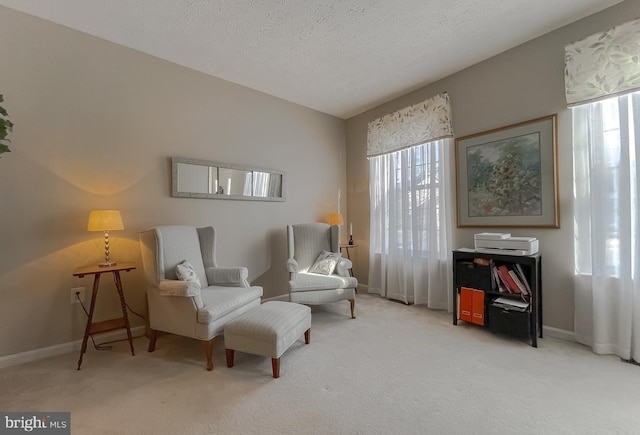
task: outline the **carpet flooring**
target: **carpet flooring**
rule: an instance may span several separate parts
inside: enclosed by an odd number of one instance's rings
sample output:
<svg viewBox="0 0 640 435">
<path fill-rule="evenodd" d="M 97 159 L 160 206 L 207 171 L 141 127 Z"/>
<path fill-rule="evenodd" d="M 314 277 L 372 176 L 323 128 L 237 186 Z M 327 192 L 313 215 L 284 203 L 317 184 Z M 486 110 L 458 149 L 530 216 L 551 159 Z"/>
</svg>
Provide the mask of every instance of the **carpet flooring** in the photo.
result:
<svg viewBox="0 0 640 435">
<path fill-rule="evenodd" d="M 129 355 L 127 342 L 116 343 L 106 351 L 88 350 L 81 371 L 75 370 L 78 353 L 71 353 L 0 370 L 0 411 L 71 412 L 72 434 L 536 434 L 640 434 L 640 367 L 620 362 L 618 357 L 596 355 L 580 344 L 547 338 L 540 339 L 537 350 L 521 341 L 494 335 L 480 327 L 462 323 L 453 327 L 450 314 L 417 306 L 408 306 L 371 295 L 358 295 L 355 320 L 350 319 L 348 302 L 312 307 L 311 344 L 305 345 L 302 337 L 282 356 L 279 380 L 271 377 L 271 359 L 236 352 L 234 368 L 226 368 L 223 339 L 219 339 L 214 350 L 214 370 L 207 373 L 201 346 L 192 340 L 170 335 L 158 337 L 156 352 L 148 354 L 146 337 L 135 339 L 136 356 Z"/>
</svg>

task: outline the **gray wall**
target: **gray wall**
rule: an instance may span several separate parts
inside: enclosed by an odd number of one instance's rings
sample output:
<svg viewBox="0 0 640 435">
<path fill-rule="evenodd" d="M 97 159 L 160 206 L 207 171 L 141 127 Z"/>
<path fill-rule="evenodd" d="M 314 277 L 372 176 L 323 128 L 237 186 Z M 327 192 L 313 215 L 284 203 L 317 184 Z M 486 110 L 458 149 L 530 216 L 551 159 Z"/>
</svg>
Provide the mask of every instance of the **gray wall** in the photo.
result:
<svg viewBox="0 0 640 435">
<path fill-rule="evenodd" d="M 145 313 L 144 283 L 137 232 L 154 225 L 173 224 L 213 225 L 220 231 L 218 257 L 220 265 L 247 265 L 252 283 L 264 286 L 266 299 L 287 293 L 285 224 L 326 220 L 329 213 L 346 210 L 345 121 L 131 50 L 0 6 L 0 90 L 14 125 L 11 152 L 0 157 L 0 357 L 81 339 L 85 320 L 79 305 L 69 304 L 69 288 L 79 286 L 91 289 L 92 278 L 73 278 L 72 273 L 77 266 L 97 264 L 103 256 L 102 234 L 85 231 L 90 209 L 120 209 L 126 230 L 112 233 L 111 253 L 114 260 L 137 262 L 139 269 L 122 275 L 127 300 L 135 311 Z M 288 174 L 286 202 L 265 202 L 171 198 L 170 156 L 204 159 L 282 170 Z M 111 277 L 103 277 L 96 316 L 98 321 L 119 314 Z M 135 326 L 144 323 L 132 315 Z"/>
<path fill-rule="evenodd" d="M 542 256 L 544 298 L 543 313 L 545 325 L 567 331 L 574 331 L 573 274 L 572 146 L 571 112 L 567 109 L 564 94 L 564 45 L 599 31 L 603 31 L 618 24 L 640 17 L 640 0 L 628 0 L 622 3 L 538 38 L 430 85 L 391 101 L 348 120 L 347 124 L 348 200 L 348 213 L 354 225 L 354 238 L 359 245 L 355 253 L 354 270 L 360 282 L 366 284 L 368 277 L 369 217 L 369 170 L 366 155 L 367 124 L 370 120 L 423 100 L 443 91 L 448 91 L 451 101 L 455 136 L 460 137 L 556 113 L 558 114 L 558 159 L 559 177 L 560 229 L 503 229 L 515 236 L 535 236 L 540 240 Z M 499 228 L 455 228 L 456 220 L 454 215 L 452 222 L 454 229 L 454 247 L 473 247 L 473 234 L 484 231 L 499 231 Z M 453 161 L 450 170 L 452 186 L 455 190 L 455 165 Z"/>
</svg>

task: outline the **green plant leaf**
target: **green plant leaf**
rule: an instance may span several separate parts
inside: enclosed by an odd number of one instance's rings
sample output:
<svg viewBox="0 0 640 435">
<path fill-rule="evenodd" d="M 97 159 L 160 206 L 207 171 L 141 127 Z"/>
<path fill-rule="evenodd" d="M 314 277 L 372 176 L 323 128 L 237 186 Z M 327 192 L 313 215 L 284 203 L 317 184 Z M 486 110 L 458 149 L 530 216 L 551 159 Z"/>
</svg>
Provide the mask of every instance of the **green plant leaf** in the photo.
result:
<svg viewBox="0 0 640 435">
<path fill-rule="evenodd" d="M 8 117 L 8 113 L 4 107 L 0 106 L 0 153 L 10 152 L 10 150 L 6 143 L 10 143 L 10 139 L 7 139 L 8 133 L 12 131 L 13 123 L 9 120 L 4 117 Z M 3 95 L 0 93 L 0 102 L 4 101 Z"/>
</svg>

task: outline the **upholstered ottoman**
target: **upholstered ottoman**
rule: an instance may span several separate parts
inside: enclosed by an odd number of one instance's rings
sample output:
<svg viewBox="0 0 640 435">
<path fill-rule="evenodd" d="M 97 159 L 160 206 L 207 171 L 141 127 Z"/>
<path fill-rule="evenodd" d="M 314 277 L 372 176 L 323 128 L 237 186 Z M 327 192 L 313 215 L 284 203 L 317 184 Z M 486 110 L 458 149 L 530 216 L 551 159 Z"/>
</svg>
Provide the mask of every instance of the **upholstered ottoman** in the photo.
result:
<svg viewBox="0 0 640 435">
<path fill-rule="evenodd" d="M 280 357 L 296 340 L 304 334 L 306 345 L 310 342 L 311 311 L 308 306 L 295 303 L 278 301 L 268 301 L 240 316 L 225 325 L 224 332 L 224 338 L 226 351 L 227 367 L 234 367 L 234 351 L 238 351 L 265 356 L 272 358 L 272 369 L 274 378 L 279 378 Z"/>
</svg>

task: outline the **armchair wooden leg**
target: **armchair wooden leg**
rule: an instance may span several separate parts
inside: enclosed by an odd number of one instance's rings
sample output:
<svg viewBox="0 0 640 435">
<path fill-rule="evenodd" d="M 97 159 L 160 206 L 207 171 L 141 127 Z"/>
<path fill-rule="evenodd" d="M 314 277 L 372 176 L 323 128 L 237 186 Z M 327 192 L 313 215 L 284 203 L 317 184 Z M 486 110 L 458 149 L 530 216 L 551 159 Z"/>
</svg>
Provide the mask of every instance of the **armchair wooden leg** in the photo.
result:
<svg viewBox="0 0 640 435">
<path fill-rule="evenodd" d="M 305 331 L 304 336 L 305 340 L 305 344 L 309 344 L 310 342 L 310 327 L 309 329 Z"/>
<path fill-rule="evenodd" d="M 158 331 L 153 329 L 149 329 L 149 341 L 148 352 L 153 352 L 155 349 L 158 332 Z"/>
<path fill-rule="evenodd" d="M 207 360 L 207 365 L 206 367 L 207 371 L 211 371 L 213 368 L 213 351 L 215 340 L 215 336 L 213 339 L 206 341 L 202 341 L 202 343 L 204 347 Z"/>
<path fill-rule="evenodd" d="M 280 358 L 272 358 L 272 366 L 273 378 L 279 378 L 280 374 Z"/>
<path fill-rule="evenodd" d="M 349 299 L 350 304 L 351 314 L 352 319 L 354 319 L 356 318 L 354 314 L 355 303 L 355 299 Z"/>
</svg>

